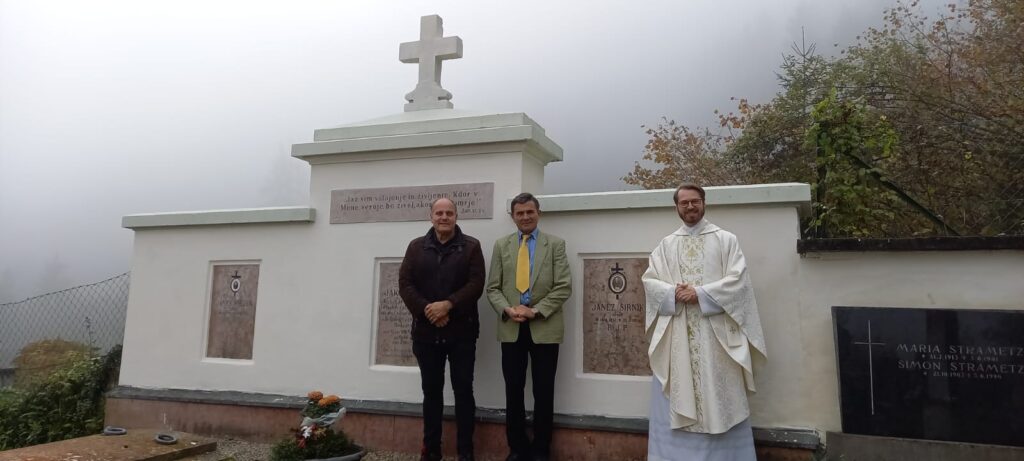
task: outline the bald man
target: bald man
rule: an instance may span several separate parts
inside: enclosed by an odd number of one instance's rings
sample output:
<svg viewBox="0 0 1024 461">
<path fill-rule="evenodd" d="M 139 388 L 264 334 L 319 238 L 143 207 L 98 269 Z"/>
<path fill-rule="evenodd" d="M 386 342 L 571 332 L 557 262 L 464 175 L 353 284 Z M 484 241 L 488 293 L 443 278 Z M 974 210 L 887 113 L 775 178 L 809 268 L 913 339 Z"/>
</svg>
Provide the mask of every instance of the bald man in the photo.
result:
<svg viewBox="0 0 1024 461">
<path fill-rule="evenodd" d="M 474 461 L 473 438 L 475 415 L 475 401 L 473 393 L 473 378 L 476 342 L 479 335 L 479 317 L 476 304 L 483 291 L 485 272 L 484 260 L 479 241 L 463 233 L 456 223 L 458 215 L 455 203 L 448 198 L 439 198 L 431 204 L 430 215 L 431 227 L 426 234 L 411 241 L 400 268 L 399 279 L 400 295 L 413 318 L 411 333 L 414 353 L 420 369 L 423 394 L 423 416 L 424 432 L 420 461 L 440 461 L 442 457 L 441 445 L 445 362 L 450 363 L 450 377 L 455 397 L 458 461 Z"/>
</svg>

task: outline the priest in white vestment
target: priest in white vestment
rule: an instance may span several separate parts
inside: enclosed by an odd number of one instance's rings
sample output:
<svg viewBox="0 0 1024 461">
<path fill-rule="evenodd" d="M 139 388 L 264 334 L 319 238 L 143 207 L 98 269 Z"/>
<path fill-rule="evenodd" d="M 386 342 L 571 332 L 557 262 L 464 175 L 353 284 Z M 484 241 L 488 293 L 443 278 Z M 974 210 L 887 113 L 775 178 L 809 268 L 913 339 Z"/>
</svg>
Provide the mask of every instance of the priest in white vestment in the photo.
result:
<svg viewBox="0 0 1024 461">
<path fill-rule="evenodd" d="M 648 354 L 653 375 L 649 428 L 648 460 L 727 461 L 755 461 L 755 455 L 746 393 L 755 391 L 753 361 L 755 353 L 766 358 L 764 338 L 745 260 L 735 236 L 704 219 L 704 190 L 697 185 L 685 184 L 677 189 L 674 198 L 683 226 L 664 238 L 651 254 L 648 269 L 643 277 L 646 294 L 646 330 L 650 343 Z"/>
</svg>

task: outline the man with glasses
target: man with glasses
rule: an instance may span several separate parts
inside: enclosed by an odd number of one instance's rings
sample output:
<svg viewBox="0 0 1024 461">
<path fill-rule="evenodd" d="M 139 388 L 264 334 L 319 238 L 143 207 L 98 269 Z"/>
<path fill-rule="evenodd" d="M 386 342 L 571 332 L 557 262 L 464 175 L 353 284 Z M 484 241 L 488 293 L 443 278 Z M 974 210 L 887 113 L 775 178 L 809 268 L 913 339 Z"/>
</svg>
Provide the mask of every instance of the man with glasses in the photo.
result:
<svg viewBox="0 0 1024 461">
<path fill-rule="evenodd" d="M 682 184 L 673 195 L 676 210 L 683 223 L 680 228 L 663 239 L 650 255 L 649 267 L 643 277 L 646 294 L 646 329 L 651 340 L 648 352 L 653 376 L 649 424 L 648 460 L 756 461 L 746 391 L 754 392 L 753 358 L 756 352 L 763 360 L 766 352 L 763 333 L 744 257 L 735 235 L 705 220 L 705 190 L 696 184 Z"/>
</svg>

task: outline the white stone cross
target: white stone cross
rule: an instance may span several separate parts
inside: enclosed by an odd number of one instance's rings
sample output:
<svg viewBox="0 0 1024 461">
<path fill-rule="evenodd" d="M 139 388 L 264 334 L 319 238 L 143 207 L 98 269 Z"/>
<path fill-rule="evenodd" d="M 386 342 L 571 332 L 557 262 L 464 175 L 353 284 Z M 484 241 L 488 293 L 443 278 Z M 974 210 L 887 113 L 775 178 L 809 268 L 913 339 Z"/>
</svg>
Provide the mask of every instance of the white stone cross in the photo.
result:
<svg viewBox="0 0 1024 461">
<path fill-rule="evenodd" d="M 443 37 L 442 19 L 437 15 L 421 16 L 420 41 L 401 43 L 399 60 L 404 63 L 419 63 L 419 82 L 413 91 L 404 96 L 408 102 L 404 107 L 405 112 L 420 110 L 448 108 L 454 107 L 451 102 L 452 94 L 440 86 L 442 60 L 462 58 L 462 40 L 458 37 Z"/>
</svg>

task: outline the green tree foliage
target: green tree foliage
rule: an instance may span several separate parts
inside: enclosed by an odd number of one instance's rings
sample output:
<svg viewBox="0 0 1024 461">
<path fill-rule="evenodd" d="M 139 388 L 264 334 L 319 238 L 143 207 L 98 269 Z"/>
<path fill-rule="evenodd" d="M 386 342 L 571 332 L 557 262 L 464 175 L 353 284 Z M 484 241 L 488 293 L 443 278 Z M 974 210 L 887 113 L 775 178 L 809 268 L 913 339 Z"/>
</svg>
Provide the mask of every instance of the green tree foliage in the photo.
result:
<svg viewBox="0 0 1024 461">
<path fill-rule="evenodd" d="M 757 105 L 739 98 L 736 111 L 718 115 L 718 130 L 690 128 L 667 120 L 646 132 L 651 136 L 642 158 L 652 169 L 638 163 L 623 180 L 647 188 L 670 188 L 685 180 L 711 185 L 799 181 L 815 184 L 815 219 L 807 224 L 813 236 L 891 236 L 964 234 L 981 235 L 1024 234 L 1024 45 L 1024 2 L 1012 0 L 974 0 L 965 5 L 951 4 L 937 17 L 927 18 L 914 3 L 886 10 L 884 28 L 867 30 L 856 44 L 843 50 L 838 58 L 828 60 L 816 54 L 813 46 L 796 48 L 786 55 L 778 76 L 782 90 L 769 102 Z"/>
<path fill-rule="evenodd" d="M 846 235 L 860 237 L 865 235 L 865 230 L 882 228 L 895 217 L 891 210 L 899 198 L 892 191 L 879 188 L 877 183 L 879 171 L 863 160 L 867 154 L 877 159 L 892 161 L 896 135 L 884 116 L 872 111 L 860 99 L 839 101 L 835 90 L 828 97 L 816 105 L 811 112 L 812 125 L 807 131 L 807 145 L 814 149 L 818 175 L 812 183 L 815 200 L 815 216 L 809 226 L 813 236 Z"/>
</svg>

